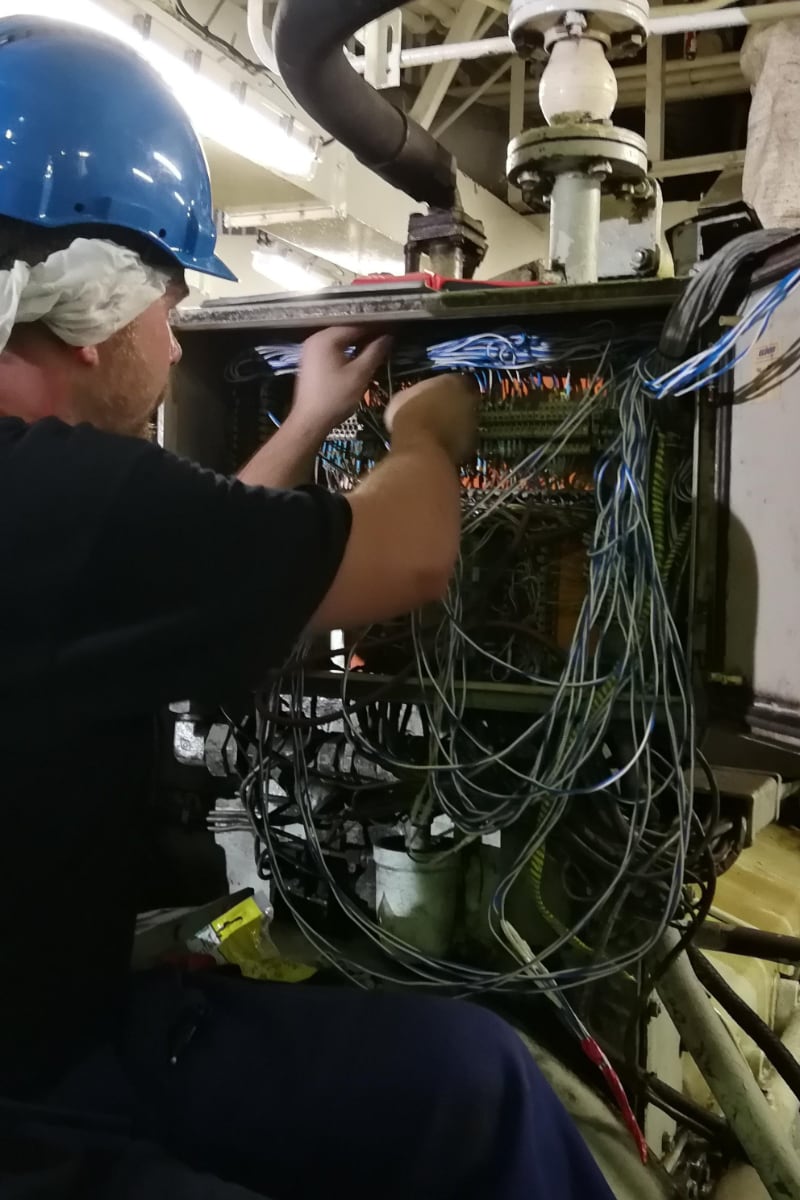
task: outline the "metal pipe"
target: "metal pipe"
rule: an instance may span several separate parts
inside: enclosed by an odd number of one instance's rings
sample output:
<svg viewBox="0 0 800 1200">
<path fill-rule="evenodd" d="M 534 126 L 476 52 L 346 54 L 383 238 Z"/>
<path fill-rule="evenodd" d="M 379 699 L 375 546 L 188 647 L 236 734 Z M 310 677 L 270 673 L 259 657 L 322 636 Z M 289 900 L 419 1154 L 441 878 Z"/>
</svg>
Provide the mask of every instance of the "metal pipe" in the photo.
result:
<svg viewBox="0 0 800 1200">
<path fill-rule="evenodd" d="M 417 66 L 426 65 L 456 59 L 474 59 L 486 57 L 516 54 L 516 49 L 510 37 L 496 37 L 463 43 L 454 43 L 410 48 L 403 51 L 401 55 L 401 67 L 410 69 Z"/>
<path fill-rule="evenodd" d="M 698 79 L 694 76 L 684 76 L 668 77 L 665 97 L 667 102 L 705 98 L 709 96 L 746 93 L 750 88 L 741 73 L 733 71 L 720 71 L 716 73 L 709 73 L 709 77 Z M 643 107 L 645 99 L 645 79 L 641 76 L 619 81 L 618 99 L 615 107 L 616 111 L 632 107 Z M 488 107 L 498 109 L 508 107 L 509 93 L 507 89 L 499 93 L 496 86 L 481 96 L 481 102 Z M 526 108 L 534 107 L 534 92 L 527 92 L 526 97 Z"/>
<path fill-rule="evenodd" d="M 763 1081 L 763 1089 L 779 1126 L 789 1132 L 798 1116 L 798 1097 L 773 1065 L 768 1070 Z M 781 1040 L 785 1047 L 794 1058 L 800 1060 L 800 1012 L 796 1012 L 792 1017 L 782 1035 Z"/>
<path fill-rule="evenodd" d="M 499 81 L 506 72 L 510 70 L 513 59 L 503 63 L 479 86 L 468 96 L 451 112 L 443 119 L 433 131 L 433 135 L 438 140 L 447 129 L 454 123 L 495 84 Z"/>
<path fill-rule="evenodd" d="M 729 52 L 715 55 L 700 56 L 693 60 L 678 59 L 668 60 L 664 67 L 667 80 L 686 75 L 692 77 L 697 70 L 721 73 L 741 72 L 739 52 Z M 645 65 L 634 65 L 615 68 L 618 81 L 633 79 L 644 80 L 646 75 Z"/>
<path fill-rule="evenodd" d="M 264 0 L 247 0 L 247 26 L 248 36 L 256 56 L 263 65 L 274 74 L 279 76 L 280 72 L 274 52 L 266 37 L 264 17 Z"/>
<path fill-rule="evenodd" d="M 682 100 L 703 99 L 716 96 L 739 94 L 748 91 L 747 86 L 740 74 L 720 75 L 712 79 L 706 80 L 691 79 L 670 81 L 665 96 L 667 102 L 676 102 Z M 644 103 L 645 91 L 643 83 L 635 82 L 619 88 L 616 111 L 632 107 L 640 106 Z"/>
<path fill-rule="evenodd" d="M 402 51 L 400 57 L 400 69 L 409 70 L 422 66 L 463 59 L 470 60 L 516 54 L 515 45 L 509 37 L 496 37 L 487 39 L 477 39 L 469 42 L 451 43 L 443 43 L 427 46 L 406 48 Z M 365 68 L 363 57 L 351 60 L 353 69 L 363 74 Z"/>
<path fill-rule="evenodd" d="M 550 227 L 550 266 L 562 265 L 569 284 L 597 283 L 601 196 L 601 179 L 597 176 L 582 172 L 566 172 L 556 177 L 551 196 Z"/>
<path fill-rule="evenodd" d="M 744 94 L 746 89 L 741 82 L 729 77 L 713 83 L 698 85 L 683 85 L 669 89 L 666 96 L 667 103 L 678 103 L 684 101 L 704 100 L 719 97 L 731 96 Z M 621 112 L 627 109 L 642 107 L 643 102 L 643 93 L 640 89 L 638 93 L 626 90 L 621 96 L 617 106 L 617 111 Z"/>
<path fill-rule="evenodd" d="M 696 32 L 723 28 L 746 27 L 752 24 L 775 21 L 782 19 L 800 16 L 800 4 L 795 0 L 780 0 L 773 4 L 755 5 L 717 10 L 694 10 L 691 4 L 681 6 L 683 10 L 680 14 L 650 17 L 649 31 L 652 36 L 665 36 L 673 33 Z"/>
<path fill-rule="evenodd" d="M 733 6 L 734 0 L 698 0 L 698 2 L 692 4 L 692 10 L 697 13 L 705 11 L 713 11 Z M 681 4 L 675 4 L 671 5 L 663 5 L 659 6 L 659 14 L 663 16 L 670 16 L 681 15 L 685 9 L 685 5 Z"/>
<path fill-rule="evenodd" d="M 750 1161 L 764 1183 L 772 1200 L 795 1200 L 800 1194 L 800 1161 L 783 1129 L 777 1126 L 774 1116 L 741 1052 L 718 1016 L 693 970 L 685 953 L 681 953 L 666 971 L 658 986 L 658 992 L 685 1045 L 704 1077 Z M 679 943 L 679 934 L 669 929 L 662 940 L 665 953 L 671 953 Z"/>
<path fill-rule="evenodd" d="M 692 5 L 680 5 L 683 11 L 672 17 L 650 17 L 650 33 L 652 37 L 664 37 L 668 34 L 690 34 L 708 29 L 736 29 L 773 20 L 782 20 L 787 17 L 800 17 L 800 5 L 798 0 L 778 0 L 777 4 L 751 5 L 745 8 L 718 8 L 714 10 L 692 11 Z"/>
<path fill-rule="evenodd" d="M 653 164 L 652 175 L 659 180 L 672 177 L 721 171 L 730 168 L 744 166 L 745 151 L 728 151 L 719 153 L 664 160 Z"/>
<path fill-rule="evenodd" d="M 724 28 L 746 27 L 752 24 L 800 16 L 800 0 L 778 0 L 777 3 L 717 9 L 710 9 L 704 5 L 696 6 L 688 3 L 679 7 L 680 11 L 674 14 L 651 16 L 649 23 L 649 35 L 654 36 L 665 36 L 672 33 L 695 32 Z M 470 60 L 517 53 L 514 44 L 508 37 L 496 37 L 477 41 L 408 48 L 400 56 L 401 69 L 407 69 L 454 60 Z"/>
<path fill-rule="evenodd" d="M 677 59 L 666 62 L 665 76 L 667 85 L 675 84 L 687 80 L 695 80 L 700 72 L 703 79 L 708 81 L 737 75 L 744 83 L 738 51 L 721 54 L 702 56 L 694 60 Z M 620 87 L 636 82 L 644 85 L 646 78 L 645 64 L 616 67 L 615 73 Z M 510 93 L 510 85 L 493 83 L 487 90 L 488 80 L 481 87 L 482 97 L 507 99 Z M 475 94 L 474 85 L 470 87 L 460 86 L 450 90 L 450 98 L 466 99 Z M 529 80 L 526 84 L 526 92 L 531 98 L 538 93 L 538 81 Z"/>
</svg>

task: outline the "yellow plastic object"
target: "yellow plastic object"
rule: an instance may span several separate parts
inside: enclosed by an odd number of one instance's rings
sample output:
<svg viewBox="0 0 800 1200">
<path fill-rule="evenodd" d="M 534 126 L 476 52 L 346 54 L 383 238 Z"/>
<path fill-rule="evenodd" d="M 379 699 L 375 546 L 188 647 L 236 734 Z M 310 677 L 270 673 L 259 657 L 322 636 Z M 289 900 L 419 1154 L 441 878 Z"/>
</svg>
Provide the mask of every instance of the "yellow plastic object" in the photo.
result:
<svg viewBox="0 0 800 1200">
<path fill-rule="evenodd" d="M 316 974 L 316 967 L 283 959 L 269 935 L 267 919 L 252 896 L 228 911 L 199 933 L 194 940 L 194 946 L 207 953 L 209 949 L 218 960 L 238 967 L 245 978 L 287 983 L 303 982 Z"/>
<path fill-rule="evenodd" d="M 769 932 L 800 937 L 800 890 L 797 885 L 797 874 L 800 861 L 800 831 L 771 824 L 759 833 L 752 847 L 744 851 L 733 867 L 718 881 L 715 902 L 715 913 L 735 924 L 744 924 Z"/>
</svg>

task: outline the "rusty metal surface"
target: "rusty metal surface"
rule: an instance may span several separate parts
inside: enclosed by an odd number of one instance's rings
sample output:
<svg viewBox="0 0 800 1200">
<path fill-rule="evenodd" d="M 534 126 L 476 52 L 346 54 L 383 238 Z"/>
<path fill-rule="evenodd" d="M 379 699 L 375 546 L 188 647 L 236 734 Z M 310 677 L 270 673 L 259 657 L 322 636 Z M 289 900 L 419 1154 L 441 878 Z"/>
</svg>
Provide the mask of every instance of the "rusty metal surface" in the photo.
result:
<svg viewBox="0 0 800 1200">
<path fill-rule="evenodd" d="M 463 287 L 441 292 L 398 281 L 388 285 L 333 288 L 316 294 L 283 293 L 206 302 L 201 308 L 180 310 L 175 317 L 175 329 L 181 334 L 218 330 L 275 329 L 285 330 L 318 327 L 356 320 L 360 323 L 392 324 L 412 320 L 523 319 L 531 317 L 583 313 L 597 315 L 643 309 L 666 309 L 683 293 L 683 281 L 671 280 L 629 280 L 588 285 L 505 287 Z"/>
</svg>

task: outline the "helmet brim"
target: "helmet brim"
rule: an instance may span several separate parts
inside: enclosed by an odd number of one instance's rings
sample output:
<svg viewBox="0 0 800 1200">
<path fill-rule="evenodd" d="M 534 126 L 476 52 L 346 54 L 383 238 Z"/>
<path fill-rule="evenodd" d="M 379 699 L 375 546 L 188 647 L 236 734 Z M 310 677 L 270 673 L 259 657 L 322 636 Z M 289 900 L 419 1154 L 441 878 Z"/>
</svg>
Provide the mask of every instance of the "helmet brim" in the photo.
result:
<svg viewBox="0 0 800 1200">
<path fill-rule="evenodd" d="M 234 283 L 238 282 L 238 278 L 217 255 L 213 255 L 205 259 L 192 259 L 188 257 L 176 256 L 181 265 L 186 269 Z"/>
</svg>

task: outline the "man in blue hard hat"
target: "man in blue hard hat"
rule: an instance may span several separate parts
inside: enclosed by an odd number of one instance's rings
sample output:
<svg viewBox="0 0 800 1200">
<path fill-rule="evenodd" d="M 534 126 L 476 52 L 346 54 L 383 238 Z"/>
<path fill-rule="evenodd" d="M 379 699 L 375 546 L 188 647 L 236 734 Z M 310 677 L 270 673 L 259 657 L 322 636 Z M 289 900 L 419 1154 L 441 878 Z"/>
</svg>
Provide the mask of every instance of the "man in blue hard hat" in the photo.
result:
<svg viewBox="0 0 800 1200">
<path fill-rule="evenodd" d="M 288 1200 L 325 1195 L 516 1200 L 610 1196 L 581 1139 L 513 1031 L 474 1006 L 420 998 L 251 984 L 223 977 L 128 976 L 140 845 L 153 764 L 154 717 L 162 704 L 187 695 L 217 699 L 256 685 L 304 630 L 330 630 L 388 618 L 442 595 L 458 553 L 460 504 L 456 468 L 474 437 L 474 400 L 469 385 L 453 377 L 405 392 L 390 414 L 392 452 L 366 483 L 345 499 L 302 484 L 308 462 L 332 426 L 353 411 L 387 349 L 356 329 L 330 330 L 308 341 L 291 416 L 236 480 L 224 480 L 173 457 L 142 438 L 180 353 L 169 327 L 169 312 L 185 293 L 184 270 L 230 275 L 217 258 L 208 174 L 200 145 L 177 102 L 144 62 L 117 43 L 67 24 L 17 17 L 0 21 L 0 314 L 0 906 L 0 1192 L 2 1196 L 243 1198 L 246 1192 Z M 236 564 L 236 587 L 224 568 L 208 569 L 206 547 L 213 543 Z M 363 346 L 353 360 L 345 352 L 355 339 Z"/>
</svg>

